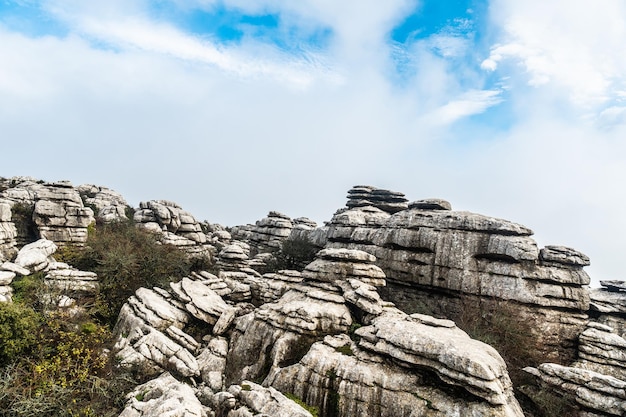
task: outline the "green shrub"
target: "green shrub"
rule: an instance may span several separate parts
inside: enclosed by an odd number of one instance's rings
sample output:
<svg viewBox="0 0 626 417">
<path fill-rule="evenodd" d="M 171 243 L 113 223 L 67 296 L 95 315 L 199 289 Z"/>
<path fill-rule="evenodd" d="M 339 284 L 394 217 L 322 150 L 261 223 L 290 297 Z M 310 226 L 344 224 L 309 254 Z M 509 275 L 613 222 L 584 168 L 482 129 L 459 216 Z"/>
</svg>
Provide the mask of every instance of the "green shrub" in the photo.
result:
<svg viewBox="0 0 626 417">
<path fill-rule="evenodd" d="M 19 303 L 35 307 L 39 305 L 39 296 L 44 285 L 44 279 L 45 273 L 41 272 L 37 272 L 31 275 L 18 277 L 12 282 L 13 292 L 14 290 L 13 299 L 16 303 Z"/>
<path fill-rule="evenodd" d="M 73 247 L 62 251 L 62 257 L 78 269 L 96 272 L 99 278 L 100 290 L 96 299 L 96 313 L 100 320 L 113 325 L 121 307 L 126 301 L 139 287 L 167 286 L 169 282 L 179 279 L 200 266 L 205 266 L 205 262 L 190 258 L 178 248 L 159 242 L 158 235 L 137 227 L 130 221 L 99 225 L 90 231 L 85 247 Z"/>
<path fill-rule="evenodd" d="M 6 364 L 34 347 L 39 341 L 37 335 L 40 325 L 41 318 L 33 309 L 18 303 L 0 303 L 0 364 Z"/>
<path fill-rule="evenodd" d="M 519 386 L 528 381 L 527 375 L 522 369 L 528 366 L 536 366 L 541 363 L 543 359 L 533 327 L 531 319 L 520 315 L 520 308 L 513 302 L 491 300 L 487 302 L 464 302 L 462 315 L 455 320 L 458 327 L 465 331 L 473 338 L 481 341 L 494 347 L 506 362 L 509 374 L 514 386 Z"/>
<path fill-rule="evenodd" d="M 318 407 L 311 406 L 307 404 L 298 397 L 296 395 L 289 393 L 285 393 L 284 395 L 289 399 L 293 401 L 301 407 L 307 411 L 314 417 L 318 417 L 319 413 L 319 411 Z"/>
<path fill-rule="evenodd" d="M 274 272 L 287 269 L 302 271 L 308 264 L 314 260 L 319 248 L 312 243 L 309 239 L 303 238 L 296 238 L 283 241 L 281 248 L 274 253 L 274 260 L 267 265 L 267 271 L 262 272 Z"/>
<path fill-rule="evenodd" d="M 106 353 L 111 343 L 110 333 L 107 327 L 89 321 L 80 323 L 83 317 L 71 316 L 61 313 L 54 313 L 47 316 L 41 323 L 39 330 L 33 332 L 38 342 L 30 351 L 29 355 L 23 355 L 1 370 L 0 378 L 0 416 L 54 416 L 111 417 L 119 415 L 125 401 L 124 396 L 132 387 L 136 386 L 136 381 L 127 374 L 116 371 Z"/>
</svg>

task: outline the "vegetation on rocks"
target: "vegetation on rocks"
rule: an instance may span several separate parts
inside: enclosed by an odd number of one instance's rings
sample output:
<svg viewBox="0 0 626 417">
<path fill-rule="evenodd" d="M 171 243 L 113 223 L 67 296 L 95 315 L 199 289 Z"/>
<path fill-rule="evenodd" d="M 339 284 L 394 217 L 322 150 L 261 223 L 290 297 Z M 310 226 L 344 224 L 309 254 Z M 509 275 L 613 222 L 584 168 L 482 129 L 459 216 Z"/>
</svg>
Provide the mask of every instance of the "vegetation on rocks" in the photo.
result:
<svg viewBox="0 0 626 417">
<path fill-rule="evenodd" d="M 62 310 L 50 309 L 45 294 L 51 290 L 44 285 L 44 272 L 18 278 L 13 282 L 14 303 L 0 303 L 0 365 L 0 416 L 117 416 L 125 403 L 124 395 L 140 382 L 141 377 L 118 368 L 108 353 L 112 347 L 113 342 L 110 330 L 124 302 L 140 287 L 167 286 L 170 281 L 179 279 L 196 266 L 203 266 L 176 248 L 162 244 L 154 234 L 136 227 L 130 221 L 89 227 L 89 236 L 85 246 L 64 246 L 55 254 L 56 258 L 80 269 L 96 272 L 99 276 L 100 290 L 95 297 L 81 299 L 82 310 Z"/>
<path fill-rule="evenodd" d="M 140 287 L 167 286 L 169 282 L 180 279 L 192 270 L 204 265 L 186 255 L 175 247 L 161 243 L 155 234 L 137 227 L 131 222 L 117 222 L 101 225 L 96 228 L 90 228 L 89 234 L 85 247 L 70 247 L 62 250 L 62 257 L 65 261 L 82 270 L 92 271 L 98 273 L 100 289 L 95 302 L 95 314 L 102 322 L 113 325 L 124 302 Z"/>
<path fill-rule="evenodd" d="M 319 249 L 309 239 L 297 237 L 299 238 L 288 239 L 282 242 L 281 248 L 274 253 L 274 259 L 268 263 L 266 272 L 275 272 L 281 270 L 296 270 L 301 271 L 311 262 L 315 259 L 315 256 Z"/>
</svg>

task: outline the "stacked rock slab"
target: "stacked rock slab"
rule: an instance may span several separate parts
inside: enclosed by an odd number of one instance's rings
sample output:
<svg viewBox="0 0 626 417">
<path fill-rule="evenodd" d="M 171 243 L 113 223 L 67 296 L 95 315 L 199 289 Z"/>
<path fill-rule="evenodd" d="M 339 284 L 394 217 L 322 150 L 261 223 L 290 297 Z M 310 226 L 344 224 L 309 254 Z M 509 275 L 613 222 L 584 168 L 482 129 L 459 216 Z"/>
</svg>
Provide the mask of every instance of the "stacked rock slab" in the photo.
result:
<svg viewBox="0 0 626 417">
<path fill-rule="evenodd" d="M 95 216 L 105 223 L 127 220 L 126 209 L 129 207 L 123 196 L 115 191 L 108 188 L 91 184 L 85 184 L 77 187 L 79 193 L 85 204 L 95 208 Z"/>
<path fill-rule="evenodd" d="M 389 213 L 395 213 L 404 210 L 408 207 L 408 201 L 403 193 L 382 189 L 370 186 L 358 185 L 348 191 L 348 201 L 346 205 L 349 208 L 373 206 Z"/>
<path fill-rule="evenodd" d="M 198 244 L 203 244 L 207 241 L 206 236 L 203 232 L 199 222 L 188 212 L 184 210 L 177 204 L 173 202 L 164 200 L 153 200 L 146 202 L 141 202 L 139 210 L 135 211 L 134 220 L 145 228 L 156 231 L 169 232 L 192 241 Z"/>
<path fill-rule="evenodd" d="M 256 224 L 250 228 L 249 240 L 250 244 L 256 251 L 256 253 L 265 252 L 271 252 L 280 248 L 283 241 L 288 238 L 294 225 L 290 217 L 277 211 L 270 211 L 266 217 L 256 222 Z"/>
<path fill-rule="evenodd" d="M 16 244 L 17 230 L 14 223 L 12 221 L 12 213 L 11 209 L 12 205 L 10 201 L 0 199 L 0 262 L 12 258 L 16 252 Z"/>
<path fill-rule="evenodd" d="M 558 396 L 564 396 L 572 399 L 582 411 L 578 415 L 589 417 L 609 417 L 626 415 L 626 381 L 607 375 L 593 371 L 576 367 L 569 367 L 551 363 L 544 363 L 535 368 L 530 367 L 523 369 L 533 375 L 540 381 L 544 388 L 556 392 Z"/>
<path fill-rule="evenodd" d="M 602 288 L 595 288 L 590 291 L 590 314 L 595 321 L 610 326 L 619 335 L 626 338 L 626 281 L 621 281 L 616 280 L 612 281 L 600 281 Z"/>
<path fill-rule="evenodd" d="M 87 227 L 95 221 L 94 214 L 91 208 L 85 207 L 77 190 L 68 182 L 56 182 L 58 183 L 45 184 L 35 192 L 35 202 L 33 216 L 33 220 L 37 227 L 40 237 L 53 241 L 59 245 L 72 244 L 84 244 L 87 239 Z"/>
<path fill-rule="evenodd" d="M 29 218 L 20 220 L 28 223 L 32 222 L 35 229 L 33 232 L 39 237 L 53 241 L 59 245 L 74 244 L 83 245 L 87 238 L 87 227 L 95 221 L 94 214 L 91 208 L 85 207 L 77 189 L 68 181 L 61 181 L 53 183 L 46 183 L 29 178 L 15 178 L 10 181 L 11 187 L 2 192 L 2 197 L 10 202 L 12 206 L 19 204 L 21 209 L 27 211 Z M 32 236 L 28 236 L 27 228 L 32 225 L 26 225 L 18 230 L 18 243 L 25 244 L 32 240 Z M 13 206 L 14 216 L 17 209 Z"/>
<path fill-rule="evenodd" d="M 134 220 L 138 226 L 160 234 L 160 238 L 162 242 L 176 247 L 182 250 L 190 256 L 200 258 L 211 258 L 214 252 L 214 248 L 207 243 L 207 237 L 204 233 L 200 224 L 190 213 L 184 210 L 177 204 L 173 202 L 164 200 L 152 200 L 147 202 L 141 202 L 139 208 L 134 215 Z"/>
<path fill-rule="evenodd" d="M 457 320 L 468 310 L 485 307 L 498 309 L 498 302 L 507 301 L 514 302 L 519 313 L 517 318 L 537 322 L 536 331 L 552 360 L 569 362 L 574 357 L 577 337 L 583 330 L 590 299 L 585 286 L 591 281 L 582 268 L 589 265 L 589 258 L 573 249 L 557 246 L 549 246 L 540 250 L 531 236 L 532 230 L 515 223 L 472 213 L 452 211 L 449 203 L 438 199 L 429 199 L 411 203 L 408 209 L 391 214 L 374 206 L 358 207 L 337 213 L 328 226 L 328 247 L 361 249 L 376 256 L 378 264 L 385 272 L 389 286 L 380 292 L 407 312 L 425 311 Z"/>
</svg>

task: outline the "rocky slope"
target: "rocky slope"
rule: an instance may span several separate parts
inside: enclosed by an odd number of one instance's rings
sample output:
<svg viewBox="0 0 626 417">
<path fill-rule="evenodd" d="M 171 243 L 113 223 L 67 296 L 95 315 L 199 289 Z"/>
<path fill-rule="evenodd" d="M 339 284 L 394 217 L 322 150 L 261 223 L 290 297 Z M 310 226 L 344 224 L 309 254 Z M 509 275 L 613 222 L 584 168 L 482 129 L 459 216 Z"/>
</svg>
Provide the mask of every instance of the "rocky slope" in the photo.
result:
<svg viewBox="0 0 626 417">
<path fill-rule="evenodd" d="M 151 380 L 128 394 L 123 416 L 183 415 L 188 416 L 306 416 L 316 412 L 321 416 L 524 416 L 517 398 L 536 403 L 526 410 L 527 416 L 537 412 L 543 392 L 568 398 L 580 416 L 617 416 L 626 414 L 626 285 L 622 282 L 606 282 L 604 289 L 588 290 L 589 278 L 583 269 L 590 259 L 574 249 L 558 246 L 537 247 L 530 229 L 516 223 L 472 213 L 452 211 L 450 203 L 436 198 L 409 202 L 402 193 L 358 185 L 348 192 L 348 202 L 321 228 L 307 218 L 294 219 L 275 211 L 253 225 L 238 226 L 227 231 L 223 226 L 201 223 L 175 203 L 163 200 L 143 201 L 132 216 L 137 226 L 157 233 L 163 243 L 173 245 L 193 257 L 212 258 L 213 269 L 179 277 L 165 287 L 141 288 L 123 306 L 114 330 L 116 341 L 112 352 L 119 360 L 119 366 L 135 369 Z M 104 187 L 89 185 L 74 187 L 66 182 L 47 183 L 30 178 L 0 179 L 0 301 L 11 302 L 13 278 L 44 270 L 46 284 L 55 297 L 50 303 L 62 309 L 74 304 L 76 299 L 98 291 L 98 276 L 54 260 L 58 247 L 83 245 L 96 217 L 102 222 L 125 221 L 131 211 L 120 195 Z M 528 363 L 525 372 L 536 381 L 524 387 L 513 387 L 505 361 L 493 347 L 472 338 L 454 323 L 467 323 L 467 316 L 486 313 L 522 324 L 532 323 L 532 341 L 546 363 Z M 303 270 L 268 271 L 286 240 L 307 241 L 321 250 Z"/>
</svg>

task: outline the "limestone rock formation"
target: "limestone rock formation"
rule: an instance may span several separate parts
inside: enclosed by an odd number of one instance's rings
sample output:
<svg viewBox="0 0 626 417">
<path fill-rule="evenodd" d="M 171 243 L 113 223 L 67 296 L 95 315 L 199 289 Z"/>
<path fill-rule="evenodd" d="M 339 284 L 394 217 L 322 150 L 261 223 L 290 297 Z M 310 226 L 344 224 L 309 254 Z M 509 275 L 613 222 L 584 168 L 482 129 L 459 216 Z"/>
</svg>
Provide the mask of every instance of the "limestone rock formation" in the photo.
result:
<svg viewBox="0 0 626 417">
<path fill-rule="evenodd" d="M 71 244 L 83 244 L 87 238 L 87 227 L 95 221 L 94 214 L 90 207 L 85 207 L 77 189 L 68 181 L 62 181 L 51 183 L 47 183 L 29 178 L 16 177 L 10 180 L 10 187 L 0 193 L 0 197 L 14 206 L 18 204 L 28 217 L 20 220 L 26 223 L 19 228 L 17 238 L 22 243 L 27 243 L 33 238 L 27 234 L 34 234 L 38 237 L 50 240 L 60 245 Z M 36 229 L 28 231 L 29 227 Z"/>
<path fill-rule="evenodd" d="M 10 201 L 0 199 L 0 262 L 13 257 L 16 251 L 16 244 L 17 230 L 14 223 L 12 221 L 12 211 L 11 209 L 12 205 Z"/>
<path fill-rule="evenodd" d="M 408 313 L 420 310 L 455 319 L 461 317 L 468 303 L 475 305 L 491 303 L 496 309 L 498 300 L 514 302 L 519 306 L 519 318 L 537 321 L 537 338 L 549 335 L 545 341 L 545 352 L 552 355 L 551 360 L 569 361 L 574 358 L 576 341 L 585 326 L 590 297 L 585 287 L 591 280 L 582 268 L 589 264 L 589 258 L 569 247 L 549 246 L 540 250 L 531 236 L 532 230 L 516 223 L 472 213 L 451 211 L 449 203 L 438 200 L 427 200 L 411 204 L 410 208 L 391 214 L 379 208 L 370 206 L 361 207 L 350 200 L 348 205 L 354 208 L 337 213 L 328 225 L 327 248 L 360 249 L 376 256 L 378 264 L 386 274 L 388 286 L 380 291 L 384 299 L 392 301 Z M 431 292 L 436 292 L 437 297 L 432 297 Z"/>
<path fill-rule="evenodd" d="M 586 329 L 579 337 L 579 358 L 574 366 L 580 368 L 590 370 L 626 381 L 626 340 L 615 333 L 611 327 L 597 323 L 589 322 Z"/>
<path fill-rule="evenodd" d="M 535 368 L 524 368 L 527 372 L 533 375 L 548 388 L 554 390 L 558 393 L 573 398 L 577 404 L 583 408 L 592 412 L 591 416 L 626 416 L 626 381 L 585 369 L 564 366 L 551 363 L 544 363 Z"/>
<path fill-rule="evenodd" d="M 128 401 L 126 407 L 119 417 L 151 417 L 174 416 L 197 417 L 208 417 L 206 409 L 196 396 L 192 387 L 177 380 L 169 373 L 163 373 L 161 376 L 137 387 L 130 393 L 127 396 Z"/>
<path fill-rule="evenodd" d="M 137 223 L 150 230 L 169 232 L 176 235 L 194 242 L 197 244 L 203 244 L 207 241 L 206 236 L 203 232 L 200 223 L 194 218 L 192 214 L 184 210 L 177 204 L 173 202 L 164 200 L 153 200 L 146 202 L 141 202 L 139 208 L 134 215 L 134 219 Z"/>
<path fill-rule="evenodd" d="M 126 211 L 129 206 L 121 194 L 108 188 L 91 184 L 85 184 L 77 187 L 79 193 L 85 204 L 96 209 L 94 212 L 95 216 L 100 219 L 105 223 L 128 220 Z"/>
<path fill-rule="evenodd" d="M 258 252 L 266 252 L 275 250 L 280 248 L 282 242 L 289 236 L 294 225 L 290 217 L 277 211 L 270 211 L 266 217 L 260 220 L 251 228 L 249 238 L 251 246 L 255 247 Z"/>
<path fill-rule="evenodd" d="M 162 242 L 176 247 L 193 257 L 210 259 L 213 255 L 215 250 L 211 245 L 207 243 L 207 236 L 203 231 L 200 223 L 188 212 L 184 210 L 177 204 L 173 202 L 164 200 L 151 200 L 147 202 L 141 202 L 139 209 L 135 211 L 134 220 L 138 226 L 154 232 L 159 233 Z"/>
<path fill-rule="evenodd" d="M 613 328 L 616 333 L 622 337 L 626 337 L 626 289 L 622 289 L 626 286 L 626 281 L 599 281 L 603 287 L 590 290 L 590 313 L 596 322 L 605 324 Z"/>
</svg>

